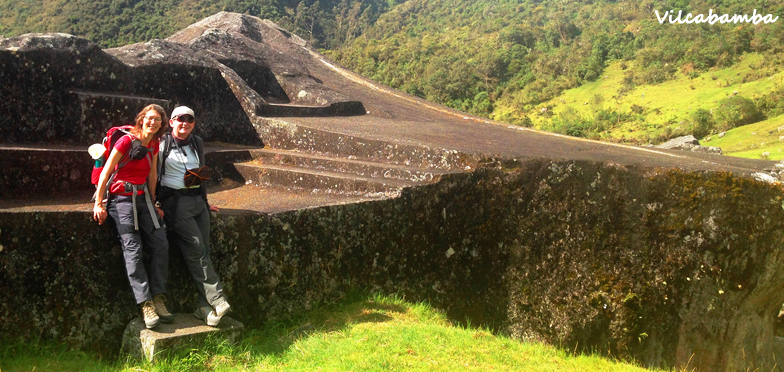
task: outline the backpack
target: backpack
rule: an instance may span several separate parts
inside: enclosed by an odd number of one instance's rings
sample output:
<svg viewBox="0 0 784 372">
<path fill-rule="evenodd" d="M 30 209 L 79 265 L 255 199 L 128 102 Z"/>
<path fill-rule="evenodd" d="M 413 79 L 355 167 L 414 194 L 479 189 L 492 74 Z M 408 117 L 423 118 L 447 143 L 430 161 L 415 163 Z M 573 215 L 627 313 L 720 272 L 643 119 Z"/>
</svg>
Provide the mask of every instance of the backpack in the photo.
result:
<svg viewBox="0 0 784 372">
<path fill-rule="evenodd" d="M 91 176 L 91 181 L 93 185 L 97 185 L 99 181 L 100 175 L 103 171 L 104 165 L 117 141 L 125 135 L 130 135 L 130 131 L 134 127 L 131 125 L 124 125 L 110 128 L 107 132 L 105 137 L 100 145 L 96 144 L 91 146 L 89 151 L 95 160 Z M 118 165 L 115 171 L 125 165 L 129 160 L 126 154 Z M 108 183 L 111 184 L 112 175 Z"/>
<path fill-rule="evenodd" d="M 91 176 L 91 181 L 96 187 L 96 192 L 93 194 L 92 201 L 98 200 L 98 194 L 97 186 L 105 164 L 118 140 L 127 135 L 131 135 L 130 130 L 135 127 L 131 125 L 126 125 L 109 128 L 101 144 L 93 144 L 88 150 L 95 161 Z M 124 166 L 131 160 L 130 151 L 128 153 L 124 154 L 111 174 L 107 182 L 106 195 L 101 195 L 102 199 L 107 198 L 118 170 Z M 161 227 L 159 223 L 158 218 L 151 200 L 146 181 L 142 186 L 152 222 L 156 229 Z M 139 231 L 136 205 L 136 201 L 134 197 L 133 202 L 134 229 Z M 132 188 L 132 192 L 135 196 L 137 192 L 137 185 L 132 185 L 126 182 L 124 186 L 127 193 L 129 184 Z M 152 162 L 151 158 L 152 154 L 148 153 L 146 157 L 148 162 Z"/>
</svg>

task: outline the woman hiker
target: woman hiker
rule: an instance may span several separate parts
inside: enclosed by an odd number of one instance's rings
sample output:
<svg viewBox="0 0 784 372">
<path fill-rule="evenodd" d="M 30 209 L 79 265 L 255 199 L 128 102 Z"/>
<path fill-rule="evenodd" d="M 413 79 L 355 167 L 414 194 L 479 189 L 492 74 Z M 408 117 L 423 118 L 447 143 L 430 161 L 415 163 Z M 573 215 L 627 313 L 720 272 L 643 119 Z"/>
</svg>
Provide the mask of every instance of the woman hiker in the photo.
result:
<svg viewBox="0 0 784 372">
<path fill-rule="evenodd" d="M 167 309 L 164 303 L 168 274 L 168 244 L 165 230 L 158 214 L 152 204 L 151 199 L 155 192 L 157 177 L 157 154 L 159 147 L 159 138 L 167 131 L 162 122 L 167 119 L 165 111 L 161 106 L 153 104 L 145 107 L 136 115 L 134 127 L 126 134 L 116 141 L 101 172 L 97 187 L 93 216 L 99 224 L 103 224 L 107 216 L 111 216 L 116 225 L 122 247 L 127 275 L 137 303 L 141 305 L 145 327 L 150 328 L 157 326 L 159 322 L 170 323 L 175 318 Z M 145 267 L 143 260 L 143 249 L 152 253 L 149 265 Z M 104 199 L 108 187 L 108 198 Z"/>
<path fill-rule="evenodd" d="M 210 211 L 218 211 L 217 207 L 208 205 L 205 182 L 209 177 L 209 171 L 205 165 L 203 142 L 200 137 L 192 134 L 196 124 L 193 110 L 183 105 L 173 110 L 169 123 L 172 129 L 170 133 L 165 134 L 160 144 L 159 159 L 159 187 L 157 195 L 170 236 L 179 247 L 198 290 L 197 308 L 194 315 L 210 326 L 217 327 L 223 317 L 231 309 L 222 292 L 222 286 L 219 278 L 215 272 L 210 257 Z"/>
</svg>

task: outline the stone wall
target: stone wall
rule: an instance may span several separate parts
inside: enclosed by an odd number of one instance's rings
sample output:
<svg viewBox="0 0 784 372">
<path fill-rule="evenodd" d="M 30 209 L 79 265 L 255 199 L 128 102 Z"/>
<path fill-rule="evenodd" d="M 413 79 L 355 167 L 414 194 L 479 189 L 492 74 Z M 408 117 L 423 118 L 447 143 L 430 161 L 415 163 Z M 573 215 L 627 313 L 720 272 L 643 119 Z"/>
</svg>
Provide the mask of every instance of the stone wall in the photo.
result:
<svg viewBox="0 0 784 372">
<path fill-rule="evenodd" d="M 222 212 L 213 219 L 213 258 L 239 320 L 251 326 L 301 313 L 354 287 L 405 295 L 409 300 L 428 300 L 455 320 L 487 325 L 521 339 L 539 339 L 571 349 L 607 352 L 653 366 L 689 365 L 704 370 L 736 370 L 750 366 L 772 368 L 774 319 L 784 298 L 782 231 L 784 215 L 780 188 L 724 173 L 688 173 L 628 168 L 593 163 L 538 160 L 522 163 L 511 161 L 486 164 L 472 173 L 445 176 L 438 184 L 407 189 L 396 199 L 292 211 L 275 215 Z M 0 213 L 0 335 L 5 338 L 49 338 L 109 352 L 116 352 L 124 325 L 138 313 L 123 271 L 122 259 L 114 227 L 94 225 L 88 212 L 22 213 Z M 194 292 L 174 249 L 169 297 L 176 311 L 190 311 Z"/>
</svg>

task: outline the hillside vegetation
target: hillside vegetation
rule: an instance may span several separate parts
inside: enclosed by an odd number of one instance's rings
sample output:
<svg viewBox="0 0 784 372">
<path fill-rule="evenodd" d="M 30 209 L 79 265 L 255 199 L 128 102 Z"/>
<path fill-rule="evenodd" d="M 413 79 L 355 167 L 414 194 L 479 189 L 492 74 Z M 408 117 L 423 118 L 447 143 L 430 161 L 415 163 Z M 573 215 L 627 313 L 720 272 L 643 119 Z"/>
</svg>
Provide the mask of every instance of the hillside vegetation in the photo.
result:
<svg viewBox="0 0 784 372">
<path fill-rule="evenodd" d="M 557 97 L 542 103 L 531 117 L 534 124 L 542 128 L 579 136 L 587 136 L 606 140 L 637 143 L 658 142 L 670 137 L 691 134 L 701 138 L 747 124 L 763 120 L 766 116 L 775 117 L 782 113 L 779 105 L 784 76 L 770 71 L 760 72 L 765 67 L 764 56 L 756 53 L 749 53 L 742 56 L 737 64 L 724 68 L 715 68 L 700 74 L 675 72 L 671 80 L 652 85 L 641 85 L 624 89 L 624 81 L 633 63 L 611 62 L 600 78 L 576 88 L 565 91 Z M 741 112 L 746 114 L 745 122 Z"/>
<path fill-rule="evenodd" d="M 775 118 L 784 112 L 782 80 L 778 75 L 784 55 L 784 18 L 770 24 L 660 24 L 654 12 L 677 11 L 707 14 L 709 9 L 718 14 L 769 14 L 784 17 L 784 0 L 728 0 L 564 1 L 542 0 L 151 0 L 0 0 L 0 33 L 9 36 L 29 32 L 65 32 L 85 37 L 107 47 L 164 37 L 204 17 L 225 10 L 269 18 L 306 39 L 341 64 L 379 82 L 438 103 L 500 121 L 578 136 L 633 143 L 657 143 L 678 135 L 692 133 L 701 138 L 747 124 Z"/>
<path fill-rule="evenodd" d="M 192 23 L 221 11 L 237 12 L 272 20 L 310 41 L 315 46 L 332 48 L 342 45 L 345 41 L 359 35 L 382 14 L 403 0 L 323 0 L 319 1 L 277 0 L 0 0 L 0 35 L 13 36 L 33 32 L 63 32 L 86 38 L 104 47 L 113 47 L 167 37 Z"/>
<path fill-rule="evenodd" d="M 703 2 L 699 1 L 632 1 L 602 2 L 411 0 L 396 7 L 381 16 L 371 29 L 345 46 L 328 54 L 348 67 L 383 83 L 449 106 L 502 121 L 575 135 L 636 143 L 658 142 L 694 128 L 694 115 L 702 115 L 695 134 L 701 136 L 780 114 L 778 104 L 780 80 L 769 80 L 778 72 L 782 54 L 782 20 L 772 24 L 659 24 L 653 11 L 679 10 L 707 14 L 710 7 L 719 13 L 739 14 L 764 13 L 783 14 L 782 2 L 734 1 Z"/>
</svg>

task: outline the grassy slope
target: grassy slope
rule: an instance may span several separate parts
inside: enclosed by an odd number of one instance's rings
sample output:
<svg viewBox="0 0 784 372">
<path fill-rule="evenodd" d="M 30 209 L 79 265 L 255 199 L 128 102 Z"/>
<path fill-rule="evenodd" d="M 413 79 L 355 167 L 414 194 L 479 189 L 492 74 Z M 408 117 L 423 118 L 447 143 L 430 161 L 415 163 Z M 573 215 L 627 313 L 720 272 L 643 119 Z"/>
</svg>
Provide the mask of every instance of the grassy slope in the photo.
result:
<svg viewBox="0 0 784 372">
<path fill-rule="evenodd" d="M 138 371 L 207 370 L 232 371 L 240 370 L 345 371 L 387 371 L 392 370 L 451 371 L 458 370 L 481 371 L 491 370 L 506 371 L 642 371 L 646 369 L 598 356 L 574 356 L 564 351 L 538 343 L 524 343 L 490 333 L 486 330 L 452 325 L 442 313 L 426 305 L 408 303 L 396 298 L 375 296 L 363 298 L 312 312 L 296 322 L 270 324 L 263 329 L 250 331 L 239 346 L 231 347 L 222 344 L 214 343 L 155 365 L 103 362 L 86 354 L 67 350 L 63 347 L 37 347 L 29 345 L 17 345 L 0 348 L 0 369 L 5 372 L 15 371 L 112 370 Z"/>
<path fill-rule="evenodd" d="M 685 135 L 691 132 L 690 115 L 700 108 L 710 110 L 717 107 L 717 101 L 735 94 L 753 99 L 784 84 L 784 73 L 759 71 L 762 55 L 753 53 L 745 55 L 739 63 L 729 68 L 713 70 L 692 78 L 685 73 L 678 72 L 675 79 L 660 84 L 635 87 L 620 99 L 616 98 L 624 77 L 622 62 L 614 62 L 609 65 L 600 79 L 568 91 L 538 107 L 537 112 L 543 107 L 550 106 L 554 115 L 562 114 L 568 107 L 574 110 L 581 116 L 590 118 L 601 108 L 623 112 L 631 112 L 632 105 L 642 106 L 645 110 L 633 120 L 611 130 L 603 135 L 606 140 L 643 143 L 668 131 L 674 135 Z M 710 141 L 702 141 L 703 145 L 721 147 L 726 155 L 756 158 L 764 151 L 769 151 L 773 160 L 784 159 L 784 143 L 779 142 L 778 126 L 784 125 L 784 117 L 780 116 L 761 122 L 731 130 L 722 138 L 712 134 Z M 536 127 L 542 127 L 550 119 L 542 115 L 531 115 Z M 599 104 L 595 98 L 598 94 L 602 97 Z M 499 105 L 499 112 L 503 112 L 503 105 Z M 629 69 L 632 63 L 626 62 Z"/>
<path fill-rule="evenodd" d="M 778 132 L 778 128 L 784 126 L 784 114 L 776 117 L 760 122 L 727 131 L 725 136 L 721 138 L 716 135 L 710 136 L 710 140 L 700 142 L 704 145 L 709 146 L 717 146 L 722 148 L 723 152 L 727 155 L 749 158 L 761 158 L 762 152 L 770 152 L 768 159 L 773 160 L 784 160 L 784 143 L 779 138 L 784 135 L 784 127 L 782 132 Z"/>
</svg>

